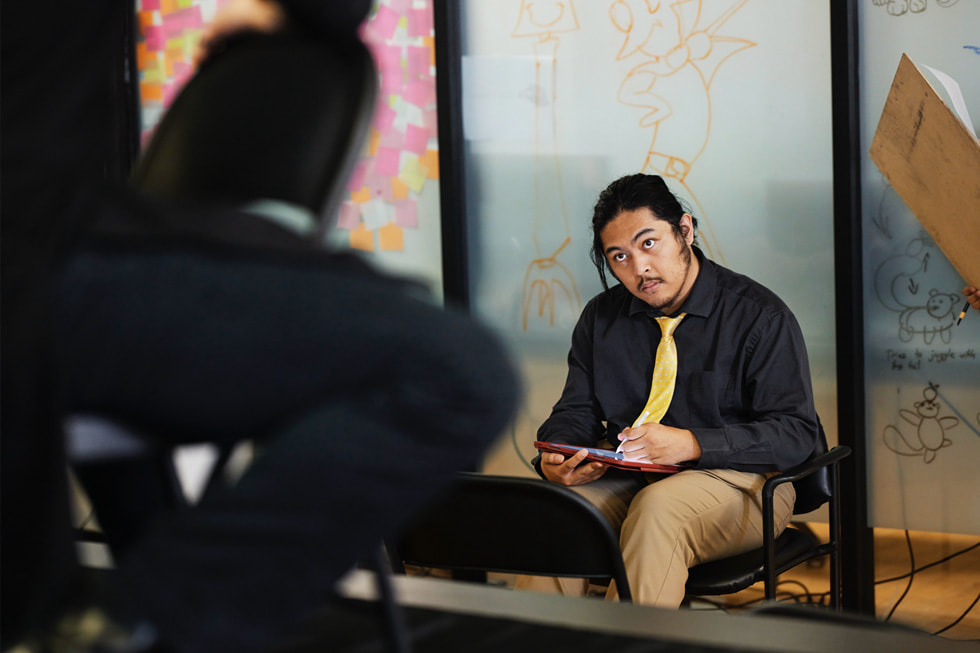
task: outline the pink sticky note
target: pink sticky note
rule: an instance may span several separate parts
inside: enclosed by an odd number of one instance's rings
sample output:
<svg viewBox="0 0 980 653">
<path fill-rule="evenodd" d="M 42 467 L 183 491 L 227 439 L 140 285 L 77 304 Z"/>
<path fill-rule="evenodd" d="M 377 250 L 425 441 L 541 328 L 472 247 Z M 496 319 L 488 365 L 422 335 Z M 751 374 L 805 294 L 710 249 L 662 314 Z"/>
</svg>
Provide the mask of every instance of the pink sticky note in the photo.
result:
<svg viewBox="0 0 980 653">
<path fill-rule="evenodd" d="M 414 153 L 420 155 L 424 154 L 427 148 L 428 143 L 429 133 L 424 127 L 420 127 L 412 124 L 407 124 L 404 142 L 404 146 L 406 150 Z"/>
<path fill-rule="evenodd" d="M 165 46 L 165 39 L 163 27 L 159 25 L 150 25 L 145 27 L 145 42 L 149 51 L 163 51 Z"/>
<path fill-rule="evenodd" d="M 399 226 L 414 228 L 418 226 L 418 209 L 416 200 L 412 199 L 407 199 L 395 202 L 395 212 L 394 223 Z"/>
<path fill-rule="evenodd" d="M 401 71 L 401 64 L 402 50 L 401 46 L 378 45 L 371 49 L 374 54 L 379 69 L 384 72 L 391 71 Z"/>
<path fill-rule="evenodd" d="M 399 130 L 394 129 L 390 129 L 381 133 L 380 146 L 392 149 L 400 150 L 405 148 L 405 133 Z"/>
<path fill-rule="evenodd" d="M 402 72 L 400 68 L 386 70 L 380 73 L 380 88 L 382 96 L 391 95 L 398 95 L 402 93 L 404 85 Z"/>
<path fill-rule="evenodd" d="M 357 204 L 350 201 L 344 201 L 339 208 L 337 226 L 342 229 L 355 230 L 360 222 L 360 210 Z"/>
<path fill-rule="evenodd" d="M 407 102 L 423 108 L 435 102 L 434 84 L 431 81 L 417 80 L 408 83 L 403 96 Z"/>
<path fill-rule="evenodd" d="M 375 169 L 378 173 L 389 176 L 397 176 L 399 171 L 400 155 L 400 151 L 392 148 L 379 147 L 376 157 L 375 165 Z"/>
<path fill-rule="evenodd" d="M 142 0 L 141 5 L 141 9 L 144 11 L 156 11 L 160 10 L 160 0 Z"/>
<path fill-rule="evenodd" d="M 433 108 L 428 108 L 423 111 L 422 121 L 425 128 L 430 134 L 436 134 L 438 129 L 438 120 L 437 109 Z"/>
<path fill-rule="evenodd" d="M 406 48 L 406 57 L 407 71 L 411 76 L 422 77 L 431 77 L 430 67 L 431 55 L 430 49 L 425 46 L 410 46 Z"/>
<path fill-rule="evenodd" d="M 397 27 L 400 17 L 398 13 L 386 5 L 379 6 L 375 16 L 371 21 L 373 30 L 386 40 L 391 40 Z"/>
<path fill-rule="evenodd" d="M 395 110 L 386 102 L 379 102 L 373 117 L 372 124 L 378 131 L 383 133 L 391 129 L 393 122 L 397 115 Z"/>
<path fill-rule="evenodd" d="M 425 9 L 412 9 L 407 12 L 408 26 L 408 36 L 415 38 L 422 37 L 431 35 L 433 31 L 433 16 L 431 8 Z"/>
<path fill-rule="evenodd" d="M 347 184 L 347 189 L 351 191 L 359 190 L 364 184 L 364 179 L 366 172 L 367 164 L 362 161 L 358 161 L 355 165 Z"/>
</svg>

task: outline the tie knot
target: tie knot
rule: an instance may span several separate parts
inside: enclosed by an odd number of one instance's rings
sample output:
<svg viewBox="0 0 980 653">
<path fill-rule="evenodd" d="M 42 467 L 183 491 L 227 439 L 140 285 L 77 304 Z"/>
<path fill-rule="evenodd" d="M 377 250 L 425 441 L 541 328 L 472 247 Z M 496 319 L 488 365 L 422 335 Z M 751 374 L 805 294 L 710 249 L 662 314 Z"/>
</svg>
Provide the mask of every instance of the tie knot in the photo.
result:
<svg viewBox="0 0 980 653">
<path fill-rule="evenodd" d="M 666 338 L 671 336 L 672 333 L 681 320 L 685 317 L 686 313 L 683 313 L 673 318 L 664 316 L 655 318 L 661 329 L 662 337 Z"/>
</svg>

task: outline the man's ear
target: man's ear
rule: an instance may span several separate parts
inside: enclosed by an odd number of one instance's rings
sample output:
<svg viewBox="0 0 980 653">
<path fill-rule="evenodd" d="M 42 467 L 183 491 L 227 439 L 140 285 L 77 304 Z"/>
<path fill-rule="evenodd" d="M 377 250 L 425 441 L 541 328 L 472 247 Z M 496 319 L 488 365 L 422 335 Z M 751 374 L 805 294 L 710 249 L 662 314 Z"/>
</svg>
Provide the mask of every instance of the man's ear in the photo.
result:
<svg viewBox="0 0 980 653">
<path fill-rule="evenodd" d="M 688 245 L 693 245 L 695 234 L 691 215 L 687 213 L 684 213 L 679 222 L 680 229 L 685 241 Z"/>
</svg>

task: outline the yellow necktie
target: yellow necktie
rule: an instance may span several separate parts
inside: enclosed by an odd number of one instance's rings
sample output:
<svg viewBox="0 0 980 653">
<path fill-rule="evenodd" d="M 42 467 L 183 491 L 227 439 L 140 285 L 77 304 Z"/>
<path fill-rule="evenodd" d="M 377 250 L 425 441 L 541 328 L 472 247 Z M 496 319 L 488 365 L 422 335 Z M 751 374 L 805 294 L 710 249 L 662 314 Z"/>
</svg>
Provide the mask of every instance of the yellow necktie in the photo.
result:
<svg viewBox="0 0 980 653">
<path fill-rule="evenodd" d="M 661 329 L 661 339 L 658 345 L 655 358 L 655 366 L 648 400 L 641 414 L 631 426 L 636 427 L 642 424 L 654 422 L 658 424 L 667 411 L 674 393 L 677 369 L 677 349 L 671 334 L 686 314 L 683 313 L 674 318 L 664 317 L 655 318 Z"/>
</svg>

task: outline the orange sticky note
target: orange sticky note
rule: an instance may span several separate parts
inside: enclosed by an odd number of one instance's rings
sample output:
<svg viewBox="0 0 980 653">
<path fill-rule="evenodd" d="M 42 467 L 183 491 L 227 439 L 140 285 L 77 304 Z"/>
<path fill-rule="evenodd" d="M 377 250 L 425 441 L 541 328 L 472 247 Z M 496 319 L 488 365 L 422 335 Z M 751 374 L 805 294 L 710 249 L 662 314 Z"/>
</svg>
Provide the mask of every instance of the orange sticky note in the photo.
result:
<svg viewBox="0 0 980 653">
<path fill-rule="evenodd" d="M 379 145 L 381 136 L 379 131 L 371 127 L 369 138 L 368 147 L 368 153 L 371 157 L 376 156 Z"/>
<path fill-rule="evenodd" d="M 404 236 L 403 229 L 399 226 L 392 223 L 388 223 L 378 229 L 379 243 L 379 249 L 383 251 L 400 251 L 404 250 Z"/>
<path fill-rule="evenodd" d="M 366 251 L 374 251 L 374 243 L 373 232 L 365 228 L 363 224 L 359 224 L 358 228 L 350 231 L 350 244 L 351 248 Z"/>
<path fill-rule="evenodd" d="M 438 151 L 429 149 L 419 158 L 419 162 L 428 170 L 426 176 L 431 179 L 439 179 L 439 162 Z"/>
<path fill-rule="evenodd" d="M 175 12 L 180 8 L 178 4 L 177 0 L 161 0 L 160 7 L 163 14 Z"/>
<path fill-rule="evenodd" d="M 435 53 L 435 40 L 434 36 L 426 36 L 422 38 L 422 40 L 424 45 L 429 48 L 430 54 L 430 66 L 436 66 Z"/>
<path fill-rule="evenodd" d="M 146 35 L 146 27 L 154 24 L 154 11 L 138 11 L 137 13 L 139 29 L 139 35 Z"/>
<path fill-rule="evenodd" d="M 409 188 L 406 184 L 396 177 L 391 177 L 391 182 L 394 199 L 406 199 L 408 196 Z"/>
<path fill-rule="evenodd" d="M 140 95 L 143 102 L 150 101 L 162 102 L 163 98 L 163 92 L 161 84 L 154 84 L 140 83 Z"/>
<path fill-rule="evenodd" d="M 361 204 L 365 203 L 371 200 L 371 195 L 370 188 L 366 186 L 362 186 L 358 191 L 351 192 L 351 199 L 354 203 Z"/>
</svg>

